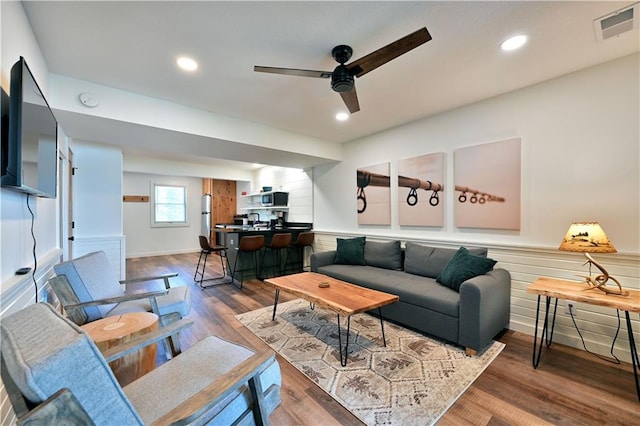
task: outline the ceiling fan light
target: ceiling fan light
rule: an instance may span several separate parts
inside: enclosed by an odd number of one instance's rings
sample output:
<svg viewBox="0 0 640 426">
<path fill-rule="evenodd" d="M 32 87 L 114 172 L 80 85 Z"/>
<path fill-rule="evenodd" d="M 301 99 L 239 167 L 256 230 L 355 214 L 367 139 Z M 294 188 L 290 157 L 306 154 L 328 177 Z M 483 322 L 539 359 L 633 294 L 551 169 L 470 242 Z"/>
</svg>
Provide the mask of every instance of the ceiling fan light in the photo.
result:
<svg viewBox="0 0 640 426">
<path fill-rule="evenodd" d="M 524 45 L 527 41 L 527 35 L 517 35 L 507 39 L 500 44 L 501 49 L 504 51 L 512 51 L 518 49 Z"/>
<path fill-rule="evenodd" d="M 335 117 L 337 121 L 344 121 L 348 120 L 349 116 L 349 114 L 345 112 L 338 112 Z"/>
</svg>

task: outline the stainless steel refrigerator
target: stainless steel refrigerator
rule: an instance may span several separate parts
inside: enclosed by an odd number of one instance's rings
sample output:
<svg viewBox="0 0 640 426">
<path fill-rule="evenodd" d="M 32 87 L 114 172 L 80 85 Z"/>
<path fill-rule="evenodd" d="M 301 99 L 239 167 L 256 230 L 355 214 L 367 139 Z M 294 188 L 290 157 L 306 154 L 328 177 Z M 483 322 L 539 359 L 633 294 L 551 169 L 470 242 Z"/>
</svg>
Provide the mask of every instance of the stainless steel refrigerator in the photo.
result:
<svg viewBox="0 0 640 426">
<path fill-rule="evenodd" d="M 205 235 L 209 240 L 211 236 L 211 229 L 211 202 L 212 198 L 210 194 L 204 194 L 202 197 L 202 203 L 201 214 L 202 218 L 201 221 L 201 229 L 202 235 Z"/>
</svg>

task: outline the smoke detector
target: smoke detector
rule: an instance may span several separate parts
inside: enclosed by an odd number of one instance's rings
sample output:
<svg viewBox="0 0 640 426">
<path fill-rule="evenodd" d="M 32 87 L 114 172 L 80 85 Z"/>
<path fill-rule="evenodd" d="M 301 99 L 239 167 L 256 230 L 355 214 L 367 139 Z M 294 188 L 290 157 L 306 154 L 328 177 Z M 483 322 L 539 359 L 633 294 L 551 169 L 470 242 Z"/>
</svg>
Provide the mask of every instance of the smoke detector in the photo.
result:
<svg viewBox="0 0 640 426">
<path fill-rule="evenodd" d="M 618 36 L 624 33 L 638 29 L 640 22 L 639 16 L 640 12 L 640 1 L 633 4 L 598 18 L 593 21 L 596 39 L 597 42 L 601 42 L 607 39 Z"/>
<path fill-rule="evenodd" d="M 79 102 L 80 101 L 85 107 L 92 108 L 97 107 L 99 104 L 99 100 L 94 94 L 87 92 L 83 92 L 78 95 Z"/>
</svg>

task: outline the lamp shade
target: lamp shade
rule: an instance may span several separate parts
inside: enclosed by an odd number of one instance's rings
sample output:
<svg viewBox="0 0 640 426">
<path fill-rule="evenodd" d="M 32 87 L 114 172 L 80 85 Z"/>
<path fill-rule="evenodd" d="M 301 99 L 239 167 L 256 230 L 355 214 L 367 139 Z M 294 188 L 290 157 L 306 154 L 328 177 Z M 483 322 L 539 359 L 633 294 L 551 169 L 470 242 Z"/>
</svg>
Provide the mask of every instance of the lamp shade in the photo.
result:
<svg viewBox="0 0 640 426">
<path fill-rule="evenodd" d="M 575 222 L 570 226 L 558 250 L 576 252 L 603 253 L 614 253 L 618 251 L 612 244 L 601 226 L 596 222 Z"/>
</svg>

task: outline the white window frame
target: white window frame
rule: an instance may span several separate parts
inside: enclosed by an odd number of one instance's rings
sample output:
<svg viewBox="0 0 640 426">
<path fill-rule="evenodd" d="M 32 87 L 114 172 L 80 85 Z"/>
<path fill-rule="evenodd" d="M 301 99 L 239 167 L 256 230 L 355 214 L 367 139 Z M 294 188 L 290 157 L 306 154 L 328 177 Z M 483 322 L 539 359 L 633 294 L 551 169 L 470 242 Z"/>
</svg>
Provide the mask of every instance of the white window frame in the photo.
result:
<svg viewBox="0 0 640 426">
<path fill-rule="evenodd" d="M 151 185 L 151 196 L 150 223 L 152 228 L 184 227 L 189 227 L 188 204 L 188 189 L 186 185 L 181 185 L 153 182 Z M 156 220 L 156 189 L 159 187 L 181 188 L 184 193 L 184 204 L 183 202 L 185 217 L 184 221 L 169 222 L 159 221 Z"/>
</svg>

